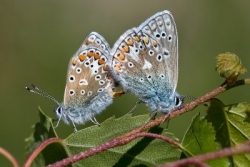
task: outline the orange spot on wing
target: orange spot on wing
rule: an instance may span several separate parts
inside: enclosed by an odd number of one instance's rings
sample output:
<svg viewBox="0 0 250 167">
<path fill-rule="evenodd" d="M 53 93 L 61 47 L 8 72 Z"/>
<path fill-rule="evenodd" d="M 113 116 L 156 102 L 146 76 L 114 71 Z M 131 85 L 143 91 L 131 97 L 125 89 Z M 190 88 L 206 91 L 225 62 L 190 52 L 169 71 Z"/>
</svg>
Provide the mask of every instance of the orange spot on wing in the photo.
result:
<svg viewBox="0 0 250 167">
<path fill-rule="evenodd" d="M 153 39 L 152 43 L 155 48 L 157 46 L 157 42 L 154 40 Z"/>
<path fill-rule="evenodd" d="M 105 60 L 103 59 L 99 59 L 98 62 L 99 65 L 101 65 L 105 63 Z"/>
<path fill-rule="evenodd" d="M 93 42 L 89 40 L 87 40 L 86 43 L 86 45 L 92 44 Z"/>
<path fill-rule="evenodd" d="M 99 59 L 100 57 L 99 51 L 98 53 L 97 51 L 94 55 L 95 60 L 96 59 Z"/>
<path fill-rule="evenodd" d="M 145 37 L 142 38 L 142 39 L 146 45 L 147 44 L 149 43 L 149 38 L 145 36 Z"/>
<path fill-rule="evenodd" d="M 135 36 L 133 37 L 135 41 L 139 42 L 140 40 L 141 39 L 137 36 Z"/>
<path fill-rule="evenodd" d="M 116 65 L 115 64 L 114 69 L 117 71 L 121 70 L 121 66 L 120 65 Z"/>
<path fill-rule="evenodd" d="M 117 59 L 120 60 L 124 60 L 125 58 L 124 54 L 120 53 L 117 54 Z"/>
<path fill-rule="evenodd" d="M 103 68 L 104 71 L 108 71 L 108 66 L 106 65 L 104 65 Z"/>
<path fill-rule="evenodd" d="M 95 51 L 91 50 L 89 52 L 88 50 L 87 56 L 90 57 L 94 56 L 94 52 Z"/>
<path fill-rule="evenodd" d="M 124 47 L 123 45 L 121 50 L 124 52 L 128 53 L 129 51 L 129 46 L 125 45 Z"/>
<path fill-rule="evenodd" d="M 77 59 L 73 59 L 75 60 L 72 60 L 72 65 L 75 66 L 77 62 Z"/>
<path fill-rule="evenodd" d="M 127 44 L 131 46 L 131 45 L 135 44 L 134 43 L 132 39 L 128 39 L 130 40 L 126 41 Z"/>
<path fill-rule="evenodd" d="M 79 57 L 80 61 L 84 61 L 86 59 L 86 55 L 84 54 L 80 54 L 79 56 L 78 54 L 78 59 Z"/>
</svg>

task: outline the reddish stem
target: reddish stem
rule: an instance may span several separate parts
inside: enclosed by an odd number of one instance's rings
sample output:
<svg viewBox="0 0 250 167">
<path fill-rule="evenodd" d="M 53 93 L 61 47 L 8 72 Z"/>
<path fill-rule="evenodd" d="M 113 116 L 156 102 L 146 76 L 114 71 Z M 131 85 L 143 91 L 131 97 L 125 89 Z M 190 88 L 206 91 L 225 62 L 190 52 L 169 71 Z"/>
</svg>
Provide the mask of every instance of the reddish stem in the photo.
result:
<svg viewBox="0 0 250 167">
<path fill-rule="evenodd" d="M 176 146 L 176 147 L 180 148 L 179 144 L 173 140 L 167 137 L 160 135 L 152 133 L 148 133 L 145 132 L 141 133 L 135 134 L 126 138 L 122 137 L 118 137 L 103 144 L 91 149 L 81 153 L 75 155 L 71 157 L 67 158 L 62 161 L 60 161 L 50 165 L 47 166 L 50 167 L 60 167 L 69 165 L 78 161 L 86 158 L 96 154 L 104 151 L 111 148 L 124 145 L 140 137 L 146 137 L 157 138 L 165 141 Z"/>
<path fill-rule="evenodd" d="M 13 167 L 19 167 L 19 165 L 17 161 L 12 154 L 11 154 L 5 149 L 1 147 L 0 148 L 0 153 L 4 156 L 12 163 Z"/>
<path fill-rule="evenodd" d="M 157 166 L 160 167 L 180 167 L 185 166 L 188 164 L 195 164 L 192 162 L 201 162 L 201 163 L 206 161 L 216 159 L 230 156 L 245 153 L 249 153 L 250 151 L 250 141 L 248 141 L 242 144 L 237 145 L 233 147 L 226 148 L 216 152 L 207 153 L 202 155 L 198 155 L 194 157 L 189 157 L 191 158 L 184 159 L 174 162 L 163 165 Z"/>
<path fill-rule="evenodd" d="M 62 141 L 62 139 L 56 138 L 52 138 L 48 139 L 41 143 L 32 153 L 29 157 L 24 165 L 24 167 L 30 167 L 32 163 L 37 156 L 44 148 L 53 143 L 61 143 Z"/>
</svg>

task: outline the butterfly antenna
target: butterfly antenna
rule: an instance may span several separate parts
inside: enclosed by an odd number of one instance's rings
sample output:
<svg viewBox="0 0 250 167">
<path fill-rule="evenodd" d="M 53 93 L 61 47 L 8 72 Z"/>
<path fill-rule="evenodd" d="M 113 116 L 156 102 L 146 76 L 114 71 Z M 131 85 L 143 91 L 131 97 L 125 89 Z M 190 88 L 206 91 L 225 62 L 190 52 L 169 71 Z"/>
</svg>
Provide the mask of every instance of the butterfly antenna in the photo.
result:
<svg viewBox="0 0 250 167">
<path fill-rule="evenodd" d="M 50 99 L 52 100 L 59 105 L 61 104 L 52 96 L 46 92 L 40 89 L 33 84 L 30 85 L 34 88 L 33 89 L 28 87 L 24 87 L 27 88 L 25 89 L 32 93 L 34 93 Z"/>
<path fill-rule="evenodd" d="M 191 100 L 196 100 L 196 97 L 187 95 L 183 95 L 183 98 L 187 98 Z"/>
<path fill-rule="evenodd" d="M 196 98 L 192 96 L 187 95 L 183 95 L 183 98 L 187 98 L 191 100 L 196 100 Z M 208 107 L 208 104 L 204 103 L 203 105 L 206 107 Z"/>
</svg>

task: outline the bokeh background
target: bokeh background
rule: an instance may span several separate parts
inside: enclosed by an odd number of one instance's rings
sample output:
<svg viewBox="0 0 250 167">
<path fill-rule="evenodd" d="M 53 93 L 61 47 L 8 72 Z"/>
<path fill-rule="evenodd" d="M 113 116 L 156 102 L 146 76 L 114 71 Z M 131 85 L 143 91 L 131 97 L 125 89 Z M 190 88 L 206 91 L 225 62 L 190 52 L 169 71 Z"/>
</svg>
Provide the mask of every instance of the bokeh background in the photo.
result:
<svg viewBox="0 0 250 167">
<path fill-rule="evenodd" d="M 137 26 L 153 14 L 166 9 L 171 11 L 174 16 L 177 25 L 179 36 L 179 72 L 178 93 L 199 97 L 224 82 L 215 71 L 215 56 L 222 52 L 232 52 L 237 54 L 248 69 L 250 64 L 250 0 L 237 1 L 233 0 L 214 0 L 206 1 L 192 0 L 188 1 L 174 0 L 162 0 L 154 1 L 136 0 L 117 1 L 108 0 L 102 1 L 94 0 L 90 1 L 76 0 L 72 1 L 62 0 L 0 0 L 0 6 L 0 109 L 0 146 L 8 150 L 23 164 L 25 160 L 25 140 L 33 130 L 31 126 L 39 120 L 38 112 L 38 105 L 50 116 L 56 118 L 51 107 L 56 105 L 49 100 L 27 92 L 24 87 L 33 83 L 62 101 L 65 84 L 68 61 L 88 34 L 92 31 L 96 31 L 103 35 L 112 46 L 122 33 L 128 29 Z M 120 117 L 129 111 L 134 105 L 137 100 L 133 95 L 127 95 L 113 101 L 115 102 L 97 118 L 99 123 L 114 115 Z M 206 107 L 200 106 L 193 111 L 170 121 L 168 126 L 170 131 L 174 133 L 181 139 L 194 114 L 205 111 Z M 249 102 L 249 86 L 235 88 L 218 96 L 225 104 L 240 102 L 244 101 Z M 62 139 L 72 132 L 72 127 L 61 123 L 57 130 Z M 147 108 L 142 103 L 132 114 L 136 115 L 150 112 Z M 0 164 L 4 166 L 10 166 L 6 160 L 0 156 Z M 94 125 L 88 122 L 85 126 Z"/>
</svg>

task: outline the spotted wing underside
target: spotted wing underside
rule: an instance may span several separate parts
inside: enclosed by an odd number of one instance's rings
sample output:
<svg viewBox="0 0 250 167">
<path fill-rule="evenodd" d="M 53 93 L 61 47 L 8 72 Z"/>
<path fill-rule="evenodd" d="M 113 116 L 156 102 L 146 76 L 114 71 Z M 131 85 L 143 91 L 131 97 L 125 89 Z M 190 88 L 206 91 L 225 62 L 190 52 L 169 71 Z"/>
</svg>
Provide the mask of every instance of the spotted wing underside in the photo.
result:
<svg viewBox="0 0 250 167">
<path fill-rule="evenodd" d="M 104 39 L 104 38 L 97 33 L 93 31 L 84 41 L 79 49 L 71 59 L 69 63 L 65 90 L 64 97 L 64 105 L 67 106 L 76 107 L 82 104 L 94 99 L 98 94 L 104 91 L 111 92 L 113 86 L 113 82 L 108 73 L 107 68 L 107 63 L 110 58 L 110 48 L 108 44 Z"/>
<path fill-rule="evenodd" d="M 111 64 L 115 78 L 129 91 L 134 92 L 140 95 L 149 93 L 148 96 L 153 92 L 160 92 L 168 90 L 170 94 L 174 92 L 177 86 L 178 74 L 178 41 L 176 26 L 172 14 L 168 11 L 163 11 L 154 15 L 148 19 L 137 28 L 134 28 L 127 31 L 121 36 L 115 44 L 111 52 L 113 59 Z"/>
</svg>

